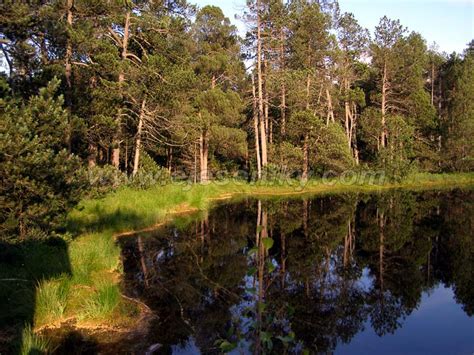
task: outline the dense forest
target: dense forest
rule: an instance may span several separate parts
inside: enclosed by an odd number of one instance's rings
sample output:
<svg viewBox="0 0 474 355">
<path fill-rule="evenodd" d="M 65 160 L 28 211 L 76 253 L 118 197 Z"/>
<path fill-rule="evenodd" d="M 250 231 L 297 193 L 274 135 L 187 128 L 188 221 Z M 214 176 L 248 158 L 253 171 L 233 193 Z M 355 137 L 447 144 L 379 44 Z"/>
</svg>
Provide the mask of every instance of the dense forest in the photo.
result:
<svg viewBox="0 0 474 355">
<path fill-rule="evenodd" d="M 194 183 L 233 177 L 254 181 L 281 178 L 306 179 L 328 175 L 336 176 L 347 171 L 384 171 L 391 180 L 400 180 L 414 171 L 445 172 L 474 170 L 474 40 L 463 53 L 444 54 L 417 33 L 408 31 L 399 21 L 382 17 L 373 34 L 359 25 L 353 14 L 341 12 L 336 0 L 249 0 L 239 19 L 248 26 L 245 38 L 240 37 L 236 28 L 217 6 L 199 8 L 182 0 L 137 1 L 125 0 L 52 0 L 24 2 L 4 2 L 0 7 L 0 45 L 4 71 L 0 77 L 0 235 L 25 237 L 59 225 L 59 218 L 87 193 L 92 196 L 126 184 L 141 188 L 174 180 L 184 180 Z"/>
</svg>

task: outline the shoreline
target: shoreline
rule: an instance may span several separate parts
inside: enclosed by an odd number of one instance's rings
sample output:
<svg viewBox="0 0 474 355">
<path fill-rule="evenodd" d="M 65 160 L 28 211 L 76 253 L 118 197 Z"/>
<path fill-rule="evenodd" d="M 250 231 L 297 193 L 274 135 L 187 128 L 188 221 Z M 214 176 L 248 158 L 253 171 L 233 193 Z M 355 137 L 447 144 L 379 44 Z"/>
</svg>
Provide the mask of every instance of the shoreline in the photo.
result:
<svg viewBox="0 0 474 355">
<path fill-rule="evenodd" d="M 72 275 L 41 282 L 36 291 L 37 295 L 53 285 L 63 285 L 69 292 L 60 300 L 52 300 L 64 307 L 63 312 L 52 317 L 42 318 L 37 314 L 42 305 L 38 303 L 35 312 L 33 333 L 39 336 L 46 330 L 61 328 L 63 324 L 72 325 L 78 331 L 94 328 L 117 332 L 121 334 L 133 334 L 143 327 L 144 312 L 134 302 L 123 295 L 120 285 L 123 275 L 120 247 L 117 242 L 117 238 L 133 236 L 140 233 L 151 232 L 173 221 L 176 217 L 208 210 L 212 208 L 216 202 L 230 200 L 240 197 L 285 198 L 343 193 L 374 193 L 400 189 L 410 191 L 441 190 L 474 187 L 474 174 L 424 175 L 415 182 L 408 181 L 396 184 L 374 185 L 324 185 L 317 181 L 309 181 L 306 187 L 300 191 L 295 191 L 293 186 L 258 184 L 223 185 L 219 184 L 193 185 L 188 191 L 172 186 L 159 186 L 146 190 L 120 189 L 100 199 L 83 201 L 69 216 L 67 230 L 76 233 L 77 237 L 68 242 L 69 255 L 71 262 Z M 120 296 L 111 303 L 99 297 L 105 287 L 111 289 Z M 97 309 L 107 309 L 103 312 L 93 312 Z"/>
</svg>

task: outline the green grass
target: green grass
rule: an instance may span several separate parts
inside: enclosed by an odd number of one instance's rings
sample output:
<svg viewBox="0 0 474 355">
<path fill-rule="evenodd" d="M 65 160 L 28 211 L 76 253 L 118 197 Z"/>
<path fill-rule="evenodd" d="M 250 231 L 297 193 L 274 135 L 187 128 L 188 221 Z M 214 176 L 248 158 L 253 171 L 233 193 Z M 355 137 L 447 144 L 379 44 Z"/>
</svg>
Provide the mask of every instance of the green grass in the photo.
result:
<svg viewBox="0 0 474 355">
<path fill-rule="evenodd" d="M 79 319 L 98 319 L 100 320 L 109 317 L 118 307 L 121 299 L 121 295 L 120 291 L 117 287 L 117 285 L 111 282 L 106 282 L 99 286 L 98 290 L 92 294 L 90 298 L 86 299 L 83 306 L 80 311 Z"/>
<path fill-rule="evenodd" d="M 191 186 L 181 185 L 156 186 L 146 190 L 135 190 L 131 188 L 123 188 L 100 199 L 82 201 L 78 207 L 69 215 L 67 227 L 68 231 L 79 236 L 70 242 L 68 246 L 70 267 L 71 271 L 69 276 L 60 275 L 40 283 L 37 288 L 38 304 L 34 318 L 36 327 L 59 322 L 70 317 L 76 319 L 78 325 L 95 323 L 107 325 L 130 321 L 127 317 L 139 312 L 120 295 L 119 281 L 122 273 L 120 259 L 120 249 L 113 238 L 119 233 L 137 230 L 156 225 L 176 217 L 176 213 L 209 209 L 214 199 L 236 196 L 259 196 L 269 198 L 276 196 L 283 198 L 297 194 L 316 194 L 352 191 L 357 192 L 373 192 L 396 188 L 415 189 L 438 189 L 474 185 L 474 174 L 470 174 L 415 174 L 401 183 L 372 185 L 362 182 L 351 184 L 347 181 L 333 180 L 329 181 L 311 180 L 304 184 L 295 180 L 284 182 L 265 182 L 253 184 L 228 181 Z"/>
<path fill-rule="evenodd" d="M 35 317 L 35 324 L 47 324 L 63 317 L 66 309 L 70 284 L 69 280 L 66 275 L 56 280 L 48 281 L 44 280 L 39 283 L 36 294 Z"/>
<path fill-rule="evenodd" d="M 22 333 L 22 342 L 19 354 L 24 355 L 41 354 L 50 353 L 52 349 L 51 350 L 51 345 L 50 341 L 46 338 L 40 335 L 36 334 L 33 330 L 30 325 L 26 325 Z"/>
</svg>

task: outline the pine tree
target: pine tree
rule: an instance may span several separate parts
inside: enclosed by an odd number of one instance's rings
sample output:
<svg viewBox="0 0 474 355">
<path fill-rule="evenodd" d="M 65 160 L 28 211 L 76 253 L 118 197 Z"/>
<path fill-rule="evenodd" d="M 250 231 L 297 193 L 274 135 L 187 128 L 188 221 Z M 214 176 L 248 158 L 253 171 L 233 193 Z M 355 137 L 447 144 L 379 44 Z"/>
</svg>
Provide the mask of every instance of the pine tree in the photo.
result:
<svg viewBox="0 0 474 355">
<path fill-rule="evenodd" d="M 2 198 L 0 208 L 2 212 L 0 223 L 2 234 L 9 235 L 16 234 L 21 238 L 27 237 L 34 228 L 48 229 L 58 226 L 58 220 L 81 199 L 81 190 L 86 186 L 81 176 L 80 161 L 76 156 L 69 156 L 67 151 L 66 132 L 69 114 L 63 108 L 63 99 L 54 97 L 60 82 L 54 79 L 46 88 L 41 89 L 39 95 L 31 97 L 26 104 L 20 104 L 14 99 L 8 100 L 1 109 L 0 144 L 0 173 L 1 179 L 0 190 Z"/>
</svg>

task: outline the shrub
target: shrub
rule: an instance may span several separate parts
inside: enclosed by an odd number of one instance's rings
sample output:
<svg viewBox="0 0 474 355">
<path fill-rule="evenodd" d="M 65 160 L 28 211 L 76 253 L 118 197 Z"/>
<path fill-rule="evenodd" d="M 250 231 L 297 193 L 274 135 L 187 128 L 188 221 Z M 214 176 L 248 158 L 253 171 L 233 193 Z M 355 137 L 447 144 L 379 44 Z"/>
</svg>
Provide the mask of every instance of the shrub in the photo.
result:
<svg viewBox="0 0 474 355">
<path fill-rule="evenodd" d="M 128 184 L 128 179 L 126 174 L 120 171 L 112 165 L 106 165 L 102 167 L 97 166 L 93 167 L 88 170 L 89 186 L 89 197 L 98 197 L 117 189 L 119 187 Z"/>
<path fill-rule="evenodd" d="M 157 184 L 166 184 L 170 182 L 171 178 L 169 172 L 164 168 L 158 165 L 150 155 L 146 151 L 142 151 L 140 155 L 140 168 L 138 172 L 131 180 L 131 186 L 141 189 L 146 189 L 153 186 Z"/>
</svg>

